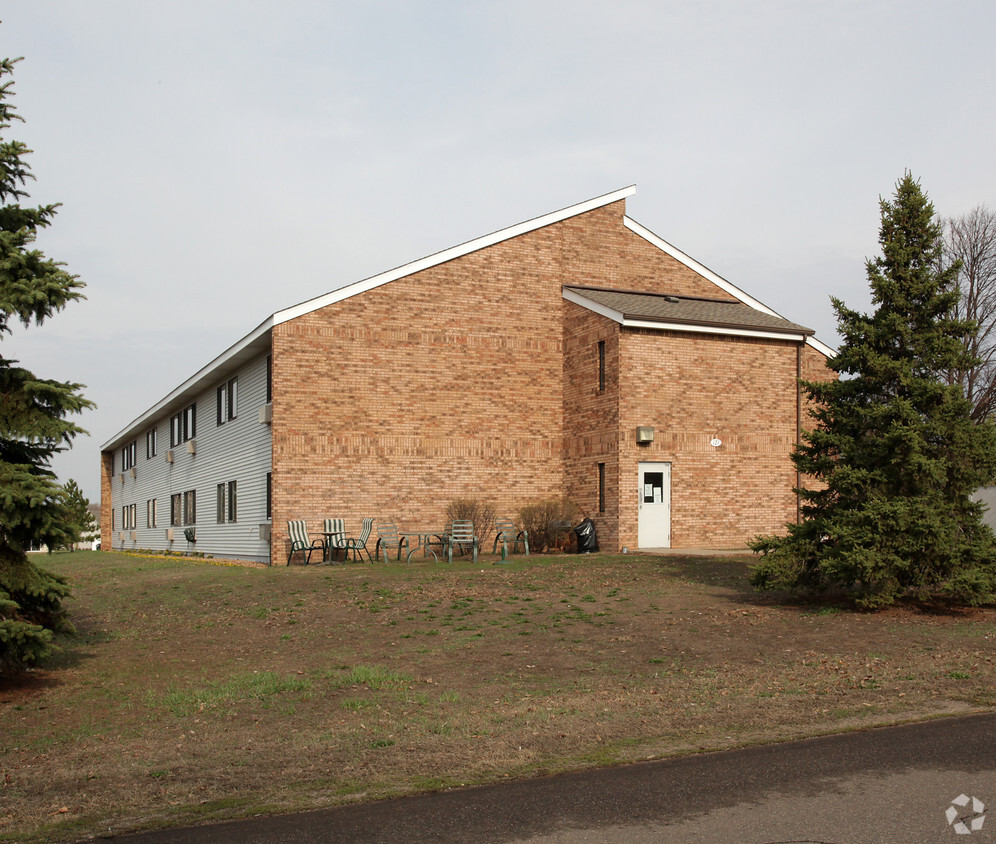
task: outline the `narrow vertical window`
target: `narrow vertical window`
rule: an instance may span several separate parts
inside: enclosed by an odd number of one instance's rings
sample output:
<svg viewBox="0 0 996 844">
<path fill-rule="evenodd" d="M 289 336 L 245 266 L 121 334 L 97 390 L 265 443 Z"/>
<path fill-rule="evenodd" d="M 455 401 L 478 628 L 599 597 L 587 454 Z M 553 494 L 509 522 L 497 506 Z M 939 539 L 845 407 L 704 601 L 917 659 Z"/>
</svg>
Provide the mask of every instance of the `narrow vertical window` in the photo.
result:
<svg viewBox="0 0 996 844">
<path fill-rule="evenodd" d="M 598 343 L 598 377 L 599 391 L 601 392 L 605 390 L 606 375 L 605 350 L 605 341 L 601 339 Z"/>
<path fill-rule="evenodd" d="M 598 463 L 598 509 L 599 513 L 605 513 L 605 463 Z"/>
<path fill-rule="evenodd" d="M 219 426 L 223 424 L 226 420 L 227 405 L 226 396 L 226 390 L 224 385 L 217 388 L 217 401 L 216 424 Z"/>
<path fill-rule="evenodd" d="M 180 526 L 182 522 L 182 513 L 181 508 L 182 496 L 179 492 L 175 494 L 171 495 L 171 519 L 170 523 L 172 527 Z"/>
<path fill-rule="evenodd" d="M 266 519 L 272 519 L 272 473 L 267 473 L 266 478 Z"/>
<path fill-rule="evenodd" d="M 157 428 L 152 428 L 147 433 L 147 459 L 150 459 L 155 456 L 157 452 Z"/>
<path fill-rule="evenodd" d="M 196 523 L 196 490 L 191 490 L 183 493 L 183 516 L 184 524 L 189 525 Z"/>
<path fill-rule="evenodd" d="M 229 522 L 237 522 L 237 482 L 233 480 L 228 482 L 228 509 L 227 518 Z"/>
<path fill-rule="evenodd" d="M 216 522 L 220 524 L 225 522 L 225 483 L 221 483 L 216 485 Z"/>
</svg>

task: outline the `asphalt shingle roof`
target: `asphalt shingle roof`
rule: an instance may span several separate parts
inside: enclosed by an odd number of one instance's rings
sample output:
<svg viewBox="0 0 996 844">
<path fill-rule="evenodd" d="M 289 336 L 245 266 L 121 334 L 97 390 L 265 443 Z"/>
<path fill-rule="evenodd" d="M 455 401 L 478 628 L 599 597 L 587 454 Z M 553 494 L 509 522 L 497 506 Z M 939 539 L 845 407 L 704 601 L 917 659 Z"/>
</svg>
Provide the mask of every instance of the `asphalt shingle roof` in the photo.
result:
<svg viewBox="0 0 996 844">
<path fill-rule="evenodd" d="M 566 287 L 574 294 L 622 314 L 624 319 L 735 329 L 741 329 L 779 333 L 813 335 L 814 330 L 779 317 L 767 314 L 740 302 L 582 287 Z"/>
</svg>

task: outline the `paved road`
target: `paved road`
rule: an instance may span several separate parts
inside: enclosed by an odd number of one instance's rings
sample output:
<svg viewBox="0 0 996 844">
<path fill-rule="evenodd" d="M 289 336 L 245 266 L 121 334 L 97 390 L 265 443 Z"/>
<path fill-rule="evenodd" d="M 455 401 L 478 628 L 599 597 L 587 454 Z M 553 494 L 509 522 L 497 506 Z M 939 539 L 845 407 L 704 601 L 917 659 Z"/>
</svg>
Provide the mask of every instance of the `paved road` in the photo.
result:
<svg viewBox="0 0 996 844">
<path fill-rule="evenodd" d="M 122 844 L 277 844 L 281 842 L 514 842 L 518 844 L 651 844 L 764 844 L 794 842 L 853 844 L 943 842 L 996 842 L 996 713 L 608 769 L 314 812 L 116 838 Z M 981 829 L 970 831 L 973 804 L 956 808 L 968 831 L 960 835 L 945 815 L 954 798 L 975 797 L 985 805 Z"/>
</svg>

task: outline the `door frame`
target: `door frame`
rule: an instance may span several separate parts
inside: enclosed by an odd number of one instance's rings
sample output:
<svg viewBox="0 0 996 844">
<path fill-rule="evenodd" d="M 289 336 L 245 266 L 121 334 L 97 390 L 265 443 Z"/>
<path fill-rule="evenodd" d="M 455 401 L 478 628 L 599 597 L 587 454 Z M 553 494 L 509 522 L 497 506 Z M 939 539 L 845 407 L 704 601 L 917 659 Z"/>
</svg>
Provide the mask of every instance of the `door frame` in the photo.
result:
<svg viewBox="0 0 996 844">
<path fill-rule="evenodd" d="M 637 548 L 671 547 L 671 487 L 672 465 L 671 461 L 638 461 L 637 485 Z M 650 507 L 661 506 L 656 516 L 666 520 L 663 526 L 655 520 L 650 523 L 644 517 L 644 476 L 647 471 L 664 473 L 661 505 L 649 504 Z"/>
</svg>

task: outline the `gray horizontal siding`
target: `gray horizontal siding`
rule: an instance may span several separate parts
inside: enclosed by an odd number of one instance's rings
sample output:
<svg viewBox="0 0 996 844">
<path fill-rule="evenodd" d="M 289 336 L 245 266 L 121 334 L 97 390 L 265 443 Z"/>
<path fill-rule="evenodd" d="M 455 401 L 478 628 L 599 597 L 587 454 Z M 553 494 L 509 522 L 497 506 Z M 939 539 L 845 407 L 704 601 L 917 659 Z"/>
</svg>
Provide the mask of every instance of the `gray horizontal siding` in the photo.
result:
<svg viewBox="0 0 996 844">
<path fill-rule="evenodd" d="M 238 378 L 238 418 L 216 425 L 216 391 L 221 382 L 213 383 L 197 395 L 196 454 L 189 454 L 185 442 L 174 448 L 172 464 L 165 459 L 169 446 L 169 415 L 156 420 L 158 447 L 156 456 L 147 460 L 145 431 L 137 439 L 135 477 L 119 472 L 112 478 L 111 493 L 115 516 L 113 540 L 104 547 L 199 552 L 215 557 L 269 561 L 269 541 L 261 536 L 260 525 L 266 524 L 266 476 L 272 465 L 271 426 L 259 422 L 259 411 L 266 399 L 266 355 L 261 355 L 232 374 Z M 174 528 L 174 541 L 167 541 L 171 495 L 196 489 L 196 544 L 185 541 L 182 525 Z M 216 486 L 237 481 L 237 522 L 216 523 Z M 134 541 L 130 530 L 122 538 L 122 507 L 136 504 L 137 515 Z M 146 528 L 147 500 L 157 499 L 157 527 Z M 115 456 L 117 467 L 121 465 L 120 450 Z"/>
</svg>

